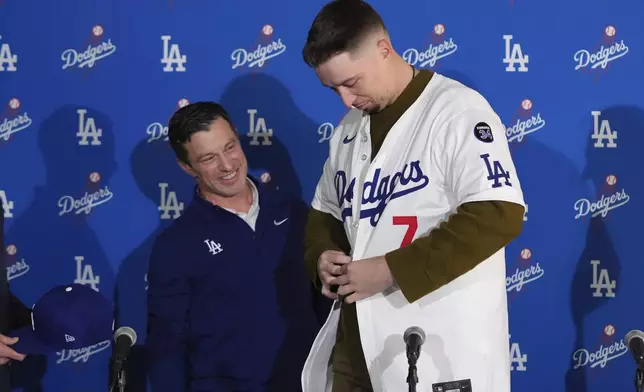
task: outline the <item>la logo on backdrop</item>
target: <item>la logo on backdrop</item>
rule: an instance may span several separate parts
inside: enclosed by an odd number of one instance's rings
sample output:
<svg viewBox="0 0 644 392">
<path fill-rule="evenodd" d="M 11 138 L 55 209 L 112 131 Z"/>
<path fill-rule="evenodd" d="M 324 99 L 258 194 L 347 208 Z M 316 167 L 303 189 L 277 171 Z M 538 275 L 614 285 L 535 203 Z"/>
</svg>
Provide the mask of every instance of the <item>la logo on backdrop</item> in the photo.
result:
<svg viewBox="0 0 644 392">
<path fill-rule="evenodd" d="M 100 352 L 107 350 L 111 345 L 111 341 L 107 340 L 96 344 L 76 349 L 63 350 L 55 353 L 57 355 L 56 364 L 86 362 L 94 355 Z M 93 266 L 89 263 L 87 263 L 84 256 L 75 256 L 76 266 L 77 267 L 76 276 L 74 283 L 90 286 L 95 291 L 100 292 L 99 283 L 100 285 L 100 276 L 94 273 Z"/>
<path fill-rule="evenodd" d="M 161 62 L 164 66 L 162 67 L 163 72 L 186 72 L 187 56 L 181 52 L 179 44 L 172 41 L 172 36 L 167 34 L 160 37 L 163 43 L 163 52 Z"/>
<path fill-rule="evenodd" d="M 33 122 L 29 114 L 21 109 L 22 103 L 18 98 L 14 97 L 9 99 L 8 104 L 0 114 L 0 150 L 3 148 L 8 148 L 10 141 L 20 132 L 25 130 L 31 126 Z M 13 211 L 15 207 L 14 200 L 10 198 L 9 191 L 4 188 L 0 188 L 0 202 L 1 212 L 6 220 L 14 217 Z M 17 266 L 12 266 L 12 268 L 19 268 L 22 272 L 24 269 Z M 10 272 L 13 276 L 20 271 Z M 9 269 L 6 273 L 10 274 Z"/>
<path fill-rule="evenodd" d="M 507 72 L 519 72 L 524 73 L 530 71 L 527 65 L 529 62 L 529 56 L 525 54 L 520 43 L 516 42 L 513 42 L 514 38 L 513 34 L 504 34 L 503 39 L 505 43 L 505 56 L 502 63 L 507 64 L 505 70 Z"/>
<path fill-rule="evenodd" d="M 534 259 L 530 249 L 524 247 L 521 251 L 519 256 L 513 266 L 509 267 L 510 271 L 506 274 L 506 289 L 509 293 L 508 298 L 510 304 L 517 300 L 518 296 L 525 291 L 527 285 L 531 285 L 536 281 L 543 277 L 545 273 L 538 260 Z M 510 341 L 510 370 L 523 372 L 527 371 L 528 355 L 522 351 L 518 341 Z M 512 334 L 509 335 L 510 339 L 512 339 Z"/>
<path fill-rule="evenodd" d="M 590 113 L 593 119 L 593 131 L 591 138 L 595 141 L 593 145 L 594 148 L 617 148 L 617 137 L 618 131 L 612 128 L 608 119 L 601 118 L 602 112 L 597 110 L 590 111 Z"/>
<path fill-rule="evenodd" d="M 18 69 L 17 65 L 18 63 L 18 55 L 12 52 L 11 45 L 7 42 L 3 42 L 1 34 L 0 36 L 0 72 L 16 72 Z M 2 1 L 0 0 L 0 5 Z"/>
<path fill-rule="evenodd" d="M 185 207 L 184 202 L 179 200 L 176 192 L 170 184 L 166 181 L 158 182 L 159 192 L 158 210 L 160 213 L 160 219 L 165 220 L 177 219 L 181 214 Z M 167 148 L 167 154 L 174 154 L 171 149 L 168 142 L 168 128 L 167 123 L 157 122 L 152 122 L 146 127 L 147 144 L 156 143 L 163 143 Z M 174 110 L 175 111 L 190 104 L 190 100 L 182 96 L 176 103 Z"/>
<path fill-rule="evenodd" d="M 544 276 L 545 272 L 539 261 L 534 256 L 532 250 L 528 248 L 523 248 L 513 264 L 508 263 L 508 271 L 506 275 L 506 289 L 508 293 L 508 301 L 510 305 L 516 302 L 521 293 L 525 292 L 528 286 L 533 286 L 534 282 L 540 279 Z M 511 371 L 527 371 L 527 354 L 521 351 L 520 343 L 515 341 L 510 343 Z"/>
<path fill-rule="evenodd" d="M 252 75 L 265 71 L 268 64 L 278 57 L 286 52 L 287 47 L 280 37 L 276 36 L 274 26 L 270 24 L 265 24 L 262 27 L 254 43 L 249 49 L 237 48 L 233 50 L 230 57 L 232 61 L 231 69 L 243 69 L 250 70 Z M 248 115 L 248 130 L 245 134 L 249 139 L 249 146 L 273 146 L 272 138 L 275 130 L 269 126 L 265 113 L 260 113 L 258 109 L 254 108 L 247 108 L 246 111 Z M 267 172 L 263 172 L 260 177 L 265 184 L 271 181 L 271 175 Z"/>
</svg>

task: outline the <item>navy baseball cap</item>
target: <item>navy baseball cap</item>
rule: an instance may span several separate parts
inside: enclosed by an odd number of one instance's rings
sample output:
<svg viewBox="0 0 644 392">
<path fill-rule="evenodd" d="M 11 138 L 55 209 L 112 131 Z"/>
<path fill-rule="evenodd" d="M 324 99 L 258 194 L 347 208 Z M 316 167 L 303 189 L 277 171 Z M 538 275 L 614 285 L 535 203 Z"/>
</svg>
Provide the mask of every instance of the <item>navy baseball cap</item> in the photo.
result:
<svg viewBox="0 0 644 392">
<path fill-rule="evenodd" d="M 112 340 L 113 336 L 114 323 L 113 308 L 111 304 L 103 295 L 87 286 L 79 284 L 70 284 L 55 287 L 43 295 L 32 307 L 32 325 L 15 330 L 10 333 L 9 337 L 18 337 L 19 341 L 11 347 L 16 351 L 23 354 L 47 354 L 64 350 L 77 349 Z"/>
</svg>

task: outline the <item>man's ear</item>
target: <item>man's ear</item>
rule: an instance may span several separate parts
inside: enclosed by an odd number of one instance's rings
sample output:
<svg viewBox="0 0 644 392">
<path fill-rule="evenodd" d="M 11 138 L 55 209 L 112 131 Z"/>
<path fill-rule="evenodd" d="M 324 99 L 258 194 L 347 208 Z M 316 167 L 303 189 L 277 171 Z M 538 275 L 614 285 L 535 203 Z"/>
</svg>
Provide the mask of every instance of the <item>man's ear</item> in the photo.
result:
<svg viewBox="0 0 644 392">
<path fill-rule="evenodd" d="M 195 178 L 197 178 L 197 174 L 196 173 L 190 165 L 178 159 L 177 160 L 177 161 L 182 170 L 192 177 Z"/>
<path fill-rule="evenodd" d="M 386 59 L 390 57 L 393 52 L 393 48 L 389 40 L 383 37 L 379 41 L 378 39 L 377 45 L 379 53 L 382 58 L 382 59 Z"/>
</svg>

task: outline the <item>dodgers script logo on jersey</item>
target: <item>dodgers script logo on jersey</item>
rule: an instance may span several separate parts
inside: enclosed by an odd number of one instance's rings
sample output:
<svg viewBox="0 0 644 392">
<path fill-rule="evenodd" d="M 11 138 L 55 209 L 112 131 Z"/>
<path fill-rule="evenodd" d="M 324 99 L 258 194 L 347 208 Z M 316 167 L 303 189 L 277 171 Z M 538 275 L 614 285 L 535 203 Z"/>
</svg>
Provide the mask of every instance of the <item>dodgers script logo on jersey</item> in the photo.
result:
<svg viewBox="0 0 644 392">
<path fill-rule="evenodd" d="M 375 170 L 372 178 L 365 181 L 361 199 L 361 205 L 369 208 L 361 208 L 360 219 L 366 218 L 370 218 L 370 224 L 375 227 L 383 212 L 386 206 L 390 201 L 418 191 L 426 187 L 429 183 L 429 178 L 424 174 L 419 159 L 404 165 L 401 170 L 390 175 L 386 175 L 381 178 L 381 167 Z M 338 170 L 335 176 L 335 186 L 339 205 L 341 209 L 345 202 L 349 205 L 342 209 L 342 220 L 352 215 L 352 209 L 351 205 L 354 198 L 356 180 L 355 176 L 348 184 L 347 179 L 347 175 L 344 171 Z M 399 183 L 403 189 L 397 188 Z"/>
</svg>

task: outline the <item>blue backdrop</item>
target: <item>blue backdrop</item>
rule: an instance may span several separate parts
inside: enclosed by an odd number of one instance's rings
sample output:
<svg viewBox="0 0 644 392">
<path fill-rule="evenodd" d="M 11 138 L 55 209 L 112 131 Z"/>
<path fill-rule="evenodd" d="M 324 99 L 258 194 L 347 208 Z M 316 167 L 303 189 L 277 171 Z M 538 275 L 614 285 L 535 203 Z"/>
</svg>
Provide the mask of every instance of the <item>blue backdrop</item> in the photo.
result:
<svg viewBox="0 0 644 392">
<path fill-rule="evenodd" d="M 39 1 L 0 0 L 0 198 L 7 221 L 8 276 L 13 290 L 29 307 L 53 285 L 75 282 L 88 284 L 118 304 L 118 324 L 135 327 L 141 345 L 145 340 L 145 276 L 152 239 L 191 201 L 192 181 L 177 166 L 166 139 L 168 118 L 180 105 L 201 100 L 217 100 L 227 108 L 242 135 L 253 174 L 270 174 L 272 184 L 292 190 L 309 203 L 328 151 L 327 142 L 345 109 L 331 90 L 325 90 L 300 57 L 308 29 L 323 0 L 229 2 L 199 0 L 101 1 Z M 511 324 L 512 379 L 515 392 L 632 391 L 634 363 L 622 340 L 627 330 L 644 328 L 644 315 L 638 311 L 644 267 L 639 246 L 644 208 L 643 153 L 644 111 L 644 26 L 641 21 L 644 5 L 640 0 L 594 0 L 400 1 L 373 1 L 392 33 L 394 46 L 412 64 L 448 75 L 481 92 L 491 103 L 504 122 L 528 205 L 523 234 L 507 248 L 507 276 Z M 73 392 L 106 391 L 109 341 L 78 351 L 57 353 L 49 359 L 29 358 L 17 379 L 26 390 Z M 129 385 L 136 391 L 144 390 L 141 351 L 137 346 L 130 359 Z"/>
</svg>

